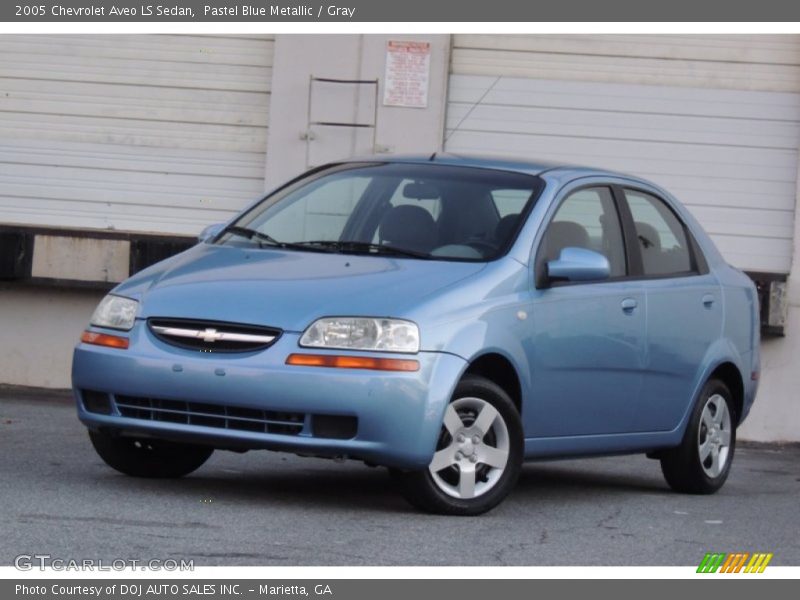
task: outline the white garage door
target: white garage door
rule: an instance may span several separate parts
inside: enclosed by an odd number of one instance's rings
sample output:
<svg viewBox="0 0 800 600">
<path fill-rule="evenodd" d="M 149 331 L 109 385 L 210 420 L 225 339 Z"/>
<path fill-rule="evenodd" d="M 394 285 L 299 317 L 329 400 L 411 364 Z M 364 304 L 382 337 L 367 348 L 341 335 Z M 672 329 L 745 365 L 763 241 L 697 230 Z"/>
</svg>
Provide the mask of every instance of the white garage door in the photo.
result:
<svg viewBox="0 0 800 600">
<path fill-rule="evenodd" d="M 0 35 L 0 223 L 179 234 L 196 234 L 205 224 L 222 221 L 263 191 L 273 43 L 271 37 L 98 35 L 86 36 L 24 36 Z"/>
<path fill-rule="evenodd" d="M 640 175 L 666 187 L 691 209 L 732 264 L 751 271 L 788 273 L 791 258 L 800 133 L 800 47 L 797 36 L 660 36 L 646 40 L 639 36 L 456 36 L 449 94 L 446 149 L 450 151 L 500 153 L 603 167 Z"/>
</svg>

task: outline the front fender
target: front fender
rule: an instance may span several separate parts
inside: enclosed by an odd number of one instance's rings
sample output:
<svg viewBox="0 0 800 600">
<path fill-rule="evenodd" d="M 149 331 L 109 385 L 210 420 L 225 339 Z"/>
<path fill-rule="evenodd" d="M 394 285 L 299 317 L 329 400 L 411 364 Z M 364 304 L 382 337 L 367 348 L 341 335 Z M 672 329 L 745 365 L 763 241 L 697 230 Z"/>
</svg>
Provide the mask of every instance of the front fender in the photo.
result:
<svg viewBox="0 0 800 600">
<path fill-rule="evenodd" d="M 528 392 L 531 387 L 532 374 L 529 365 L 530 361 L 523 340 L 526 336 L 521 336 L 511 333 L 520 328 L 528 318 L 520 319 L 522 313 L 527 315 L 525 306 L 521 301 L 518 305 L 511 305 L 483 314 L 479 319 L 465 320 L 449 324 L 448 338 L 443 343 L 444 351 L 458 356 L 464 360 L 459 380 L 475 361 L 487 355 L 498 355 L 507 361 L 513 368 L 518 378 L 522 394 L 521 410 L 524 415 Z"/>
</svg>

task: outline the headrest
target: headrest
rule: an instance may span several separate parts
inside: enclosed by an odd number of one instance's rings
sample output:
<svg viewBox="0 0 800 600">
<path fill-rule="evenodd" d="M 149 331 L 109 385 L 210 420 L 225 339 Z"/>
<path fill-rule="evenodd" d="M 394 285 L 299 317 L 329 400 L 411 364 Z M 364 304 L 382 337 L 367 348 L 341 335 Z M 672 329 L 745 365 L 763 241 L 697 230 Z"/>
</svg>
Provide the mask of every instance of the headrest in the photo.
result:
<svg viewBox="0 0 800 600">
<path fill-rule="evenodd" d="M 547 256 L 548 260 L 552 260 L 557 259 L 564 248 L 569 247 L 590 248 L 588 231 L 584 227 L 577 223 L 569 221 L 557 221 L 550 224 L 547 234 Z"/>
<path fill-rule="evenodd" d="M 643 250 L 650 250 L 661 251 L 661 243 L 660 236 L 655 227 L 647 223 L 641 222 L 635 222 L 636 232 Z"/>
<path fill-rule="evenodd" d="M 384 216 L 379 227 L 379 239 L 383 242 L 402 248 L 424 252 L 430 252 L 437 243 L 438 234 L 435 222 L 430 213 L 422 207 L 411 205 L 403 205 L 392 208 Z"/>
<path fill-rule="evenodd" d="M 494 239 L 501 244 L 505 244 L 510 238 L 516 228 L 521 214 L 509 214 L 500 219 L 495 228 Z"/>
</svg>

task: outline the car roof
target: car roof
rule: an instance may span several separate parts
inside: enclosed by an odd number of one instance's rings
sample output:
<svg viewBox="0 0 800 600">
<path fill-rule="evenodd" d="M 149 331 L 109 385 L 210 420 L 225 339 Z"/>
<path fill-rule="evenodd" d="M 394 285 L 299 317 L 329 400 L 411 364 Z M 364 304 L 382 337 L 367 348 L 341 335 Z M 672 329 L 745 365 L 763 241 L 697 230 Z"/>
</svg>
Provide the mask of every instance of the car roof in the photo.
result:
<svg viewBox="0 0 800 600">
<path fill-rule="evenodd" d="M 455 153 L 436 152 L 431 154 L 387 155 L 373 155 L 351 159 L 345 162 L 376 161 L 394 163 L 425 164 L 433 164 L 501 170 L 537 176 L 546 172 L 557 171 L 568 172 L 577 176 L 587 176 L 592 175 L 622 177 L 637 179 L 625 174 L 612 172 L 608 170 L 563 163 L 533 160 L 509 156 L 491 155 L 479 155 Z"/>
</svg>

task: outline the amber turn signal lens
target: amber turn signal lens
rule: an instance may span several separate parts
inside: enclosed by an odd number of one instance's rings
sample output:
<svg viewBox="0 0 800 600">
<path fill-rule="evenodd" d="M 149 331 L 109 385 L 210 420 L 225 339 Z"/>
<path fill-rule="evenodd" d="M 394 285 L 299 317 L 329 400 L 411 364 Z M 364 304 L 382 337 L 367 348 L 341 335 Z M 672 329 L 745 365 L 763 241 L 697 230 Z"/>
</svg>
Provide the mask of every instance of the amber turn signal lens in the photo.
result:
<svg viewBox="0 0 800 600">
<path fill-rule="evenodd" d="M 85 343 L 121 349 L 127 349 L 129 346 L 129 339 L 127 338 L 88 331 L 84 331 L 81 336 L 81 341 Z"/>
<path fill-rule="evenodd" d="M 355 369 L 414 372 L 419 370 L 419 364 L 417 360 L 366 357 L 334 355 L 302 354 L 290 354 L 286 361 L 286 365 Z"/>
</svg>

